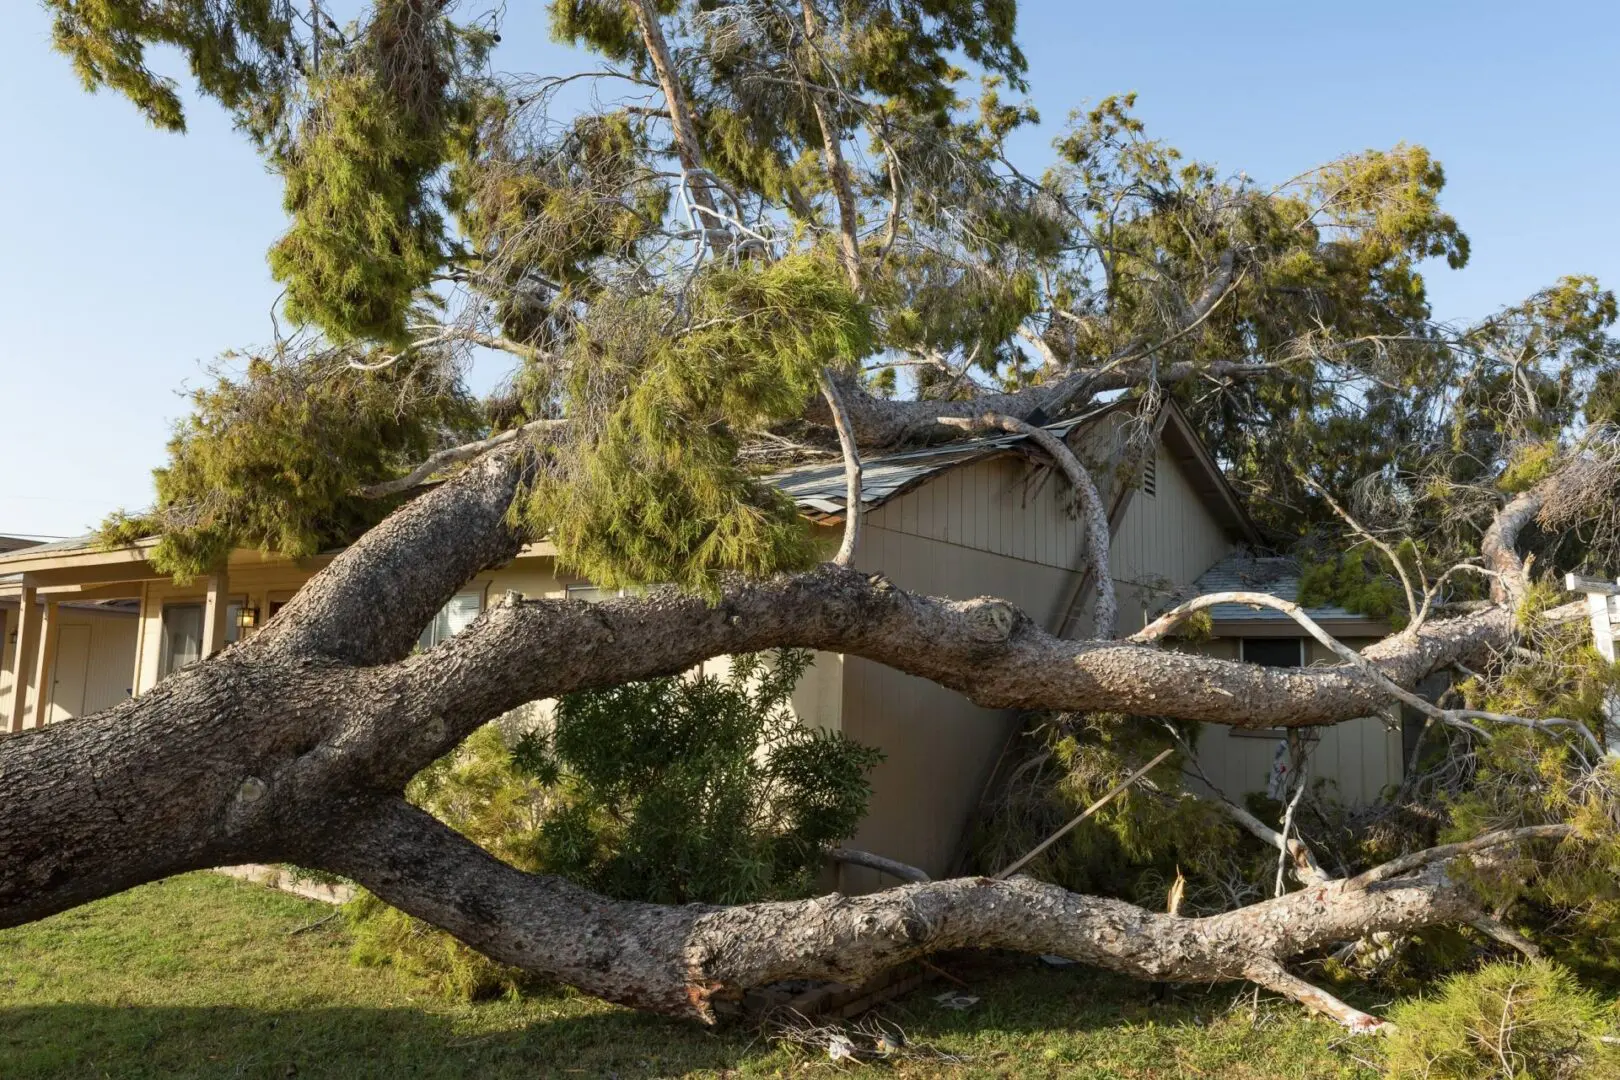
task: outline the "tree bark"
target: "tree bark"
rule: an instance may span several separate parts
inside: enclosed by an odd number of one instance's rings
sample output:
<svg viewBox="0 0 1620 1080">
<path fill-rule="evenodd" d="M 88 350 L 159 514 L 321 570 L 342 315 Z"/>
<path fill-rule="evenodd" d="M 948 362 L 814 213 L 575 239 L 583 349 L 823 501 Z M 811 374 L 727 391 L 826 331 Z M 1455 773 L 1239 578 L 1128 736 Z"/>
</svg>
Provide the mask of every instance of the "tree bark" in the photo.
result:
<svg viewBox="0 0 1620 1080">
<path fill-rule="evenodd" d="M 1378 930 L 1400 932 L 1444 922 L 1467 922 L 1478 915 L 1465 889 L 1438 866 L 1358 890 L 1338 880 L 1224 914 L 1192 919 L 1157 913 L 1117 900 L 1079 895 L 1029 878 L 970 878 L 908 885 L 861 897 L 827 896 L 810 900 L 721 907 L 694 905 L 677 907 L 609 901 L 554 877 L 526 874 L 500 862 L 431 817 L 397 800 L 340 822 L 318 842 L 323 865 L 353 878 L 391 904 L 433 923 L 493 958 L 616 1002 L 654 1011 L 712 1020 L 717 1006 L 739 1000 L 747 989 L 789 979 L 825 979 L 854 985 L 898 963 L 947 948 L 986 947 L 1058 955 L 1142 979 L 1161 981 L 1258 980 L 1308 1003 L 1303 982 L 1278 978 L 1283 960 Z"/>
</svg>

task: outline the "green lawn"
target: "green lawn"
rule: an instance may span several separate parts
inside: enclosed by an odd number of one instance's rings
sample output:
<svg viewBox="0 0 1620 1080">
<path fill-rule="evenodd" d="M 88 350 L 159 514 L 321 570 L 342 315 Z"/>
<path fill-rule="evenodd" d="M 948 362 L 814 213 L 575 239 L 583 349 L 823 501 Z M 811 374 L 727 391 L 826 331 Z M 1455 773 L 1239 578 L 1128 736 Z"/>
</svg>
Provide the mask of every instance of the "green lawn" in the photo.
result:
<svg viewBox="0 0 1620 1080">
<path fill-rule="evenodd" d="M 351 965 L 341 917 L 295 934 L 333 909 L 213 874 L 195 874 L 155 884 L 22 928 L 0 932 L 0 1078 L 51 1077 L 502 1077 L 807 1076 L 864 1071 L 772 1041 L 756 1028 L 704 1029 L 694 1024 L 644 1016 L 563 991 L 510 1001 L 465 1005 L 437 1000 L 407 975 Z M 1233 1008 L 1234 990 L 1178 992 L 1165 1005 L 1153 1002 L 1149 987 L 1078 967 L 1049 969 L 1033 961 L 969 957 L 946 963 L 981 1001 L 968 1011 L 947 1011 L 932 999 L 951 985 L 933 984 L 883 1009 L 881 1015 L 904 1028 L 913 1044 L 962 1061 L 914 1060 L 865 1068 L 872 1076 L 1365 1077 L 1340 1032 L 1283 1004 Z"/>
</svg>

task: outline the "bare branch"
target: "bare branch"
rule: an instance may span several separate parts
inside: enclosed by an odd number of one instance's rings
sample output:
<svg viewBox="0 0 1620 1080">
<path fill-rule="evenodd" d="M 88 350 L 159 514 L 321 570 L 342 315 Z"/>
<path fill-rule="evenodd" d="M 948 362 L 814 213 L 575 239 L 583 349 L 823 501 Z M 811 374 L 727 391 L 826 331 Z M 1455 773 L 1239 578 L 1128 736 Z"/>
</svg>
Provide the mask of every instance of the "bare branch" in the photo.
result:
<svg viewBox="0 0 1620 1080">
<path fill-rule="evenodd" d="M 907 882 L 919 883 L 931 880 L 928 874 L 913 866 L 891 859 L 860 850 L 843 847 L 835 847 L 827 852 L 828 858 L 835 862 L 860 866 L 877 871 Z"/>
<path fill-rule="evenodd" d="M 998 879 L 1007 879 L 1129 787 L 1172 753 L 1173 749 L 1166 749 L 1119 783 L 1027 853 L 994 875 Z"/>
<path fill-rule="evenodd" d="M 1575 826 L 1567 824 L 1546 824 L 1496 831 L 1461 842 L 1433 847 L 1401 856 L 1363 872 L 1345 883 L 1348 890 L 1361 890 L 1429 865 L 1505 845 L 1543 839 L 1562 839 L 1575 835 Z"/>
<path fill-rule="evenodd" d="M 1477 917 L 1469 921 L 1469 925 L 1495 940 L 1516 950 L 1529 960 L 1539 960 L 1542 954 L 1539 948 L 1522 935 L 1498 919 L 1481 912 Z"/>
<path fill-rule="evenodd" d="M 1577 728 L 1598 755 L 1602 754 L 1601 745 L 1585 726 L 1574 721 L 1560 718 L 1541 720 L 1470 710 L 1441 709 L 1383 675 L 1364 653 L 1358 653 L 1327 633 L 1297 604 L 1266 593 L 1234 591 L 1208 594 L 1192 599 L 1161 616 L 1129 640 L 1136 641 L 1155 641 L 1169 633 L 1188 615 L 1198 610 L 1222 604 L 1244 604 L 1281 610 L 1305 629 L 1312 637 L 1346 662 L 1364 670 L 1393 697 L 1421 712 L 1451 726 L 1463 727 L 1479 735 L 1487 734 L 1466 721 L 1480 719 L 1546 730 L 1566 726 Z M 1545 613 L 1552 621 L 1575 619 L 1585 612 L 1581 604 L 1573 604 Z"/>
<path fill-rule="evenodd" d="M 1355 1034 L 1378 1034 L 1391 1025 L 1359 1010 L 1321 989 L 1291 974 L 1280 964 L 1273 961 L 1258 961 L 1245 968 L 1245 977 L 1256 984 L 1280 994 L 1304 1006 L 1341 1024 Z"/>
<path fill-rule="evenodd" d="M 821 391 L 832 414 L 839 439 L 844 462 L 846 491 L 845 527 L 840 547 L 833 561 L 837 566 L 848 566 L 852 564 L 859 543 L 861 527 L 864 515 L 862 464 L 845 407 L 833 373 L 825 368 L 820 379 Z"/>
<path fill-rule="evenodd" d="M 382 498 L 411 490 L 450 466 L 471 460 L 513 442 L 526 435 L 540 432 L 557 430 L 565 426 L 569 421 L 557 419 L 542 419 L 530 422 L 518 428 L 507 430 L 485 440 L 464 444 L 437 452 L 402 477 L 361 488 L 357 493 L 366 498 Z"/>
<path fill-rule="evenodd" d="M 1097 593 L 1094 608 L 1094 635 L 1099 638 L 1112 638 L 1115 633 L 1118 611 L 1116 592 L 1109 561 L 1111 534 L 1106 510 L 1093 480 L 1066 443 L 1048 430 L 1006 415 L 987 412 L 971 418 L 939 417 L 939 424 L 966 429 L 996 429 L 1027 437 L 1046 452 L 1065 474 L 1076 494 L 1085 531 L 1086 558 Z"/>
</svg>

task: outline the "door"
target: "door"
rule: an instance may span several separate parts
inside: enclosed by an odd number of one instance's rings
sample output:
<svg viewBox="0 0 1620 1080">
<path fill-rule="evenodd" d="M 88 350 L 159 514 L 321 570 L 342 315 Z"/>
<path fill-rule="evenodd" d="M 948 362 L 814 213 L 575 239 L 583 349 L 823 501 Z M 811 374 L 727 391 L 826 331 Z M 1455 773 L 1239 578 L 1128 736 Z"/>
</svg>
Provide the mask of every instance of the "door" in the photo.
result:
<svg viewBox="0 0 1620 1080">
<path fill-rule="evenodd" d="M 82 715 L 84 711 L 84 701 L 90 646 L 91 627 L 87 625 L 66 625 L 59 628 L 58 644 L 48 721 L 52 723 Z"/>
</svg>

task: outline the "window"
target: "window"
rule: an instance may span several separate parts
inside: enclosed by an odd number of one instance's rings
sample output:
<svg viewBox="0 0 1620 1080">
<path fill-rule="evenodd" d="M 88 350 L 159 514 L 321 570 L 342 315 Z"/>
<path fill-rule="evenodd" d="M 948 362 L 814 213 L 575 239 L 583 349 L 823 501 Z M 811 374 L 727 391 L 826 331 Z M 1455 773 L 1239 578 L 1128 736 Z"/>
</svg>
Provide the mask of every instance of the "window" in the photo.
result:
<svg viewBox="0 0 1620 1080">
<path fill-rule="evenodd" d="M 482 590 L 457 593 L 436 615 L 419 639 L 419 647 L 425 650 L 441 643 L 463 630 L 477 618 L 482 609 L 483 597 Z"/>
<path fill-rule="evenodd" d="M 1243 638 L 1241 642 L 1241 657 L 1243 661 L 1263 666 L 1278 667 L 1304 667 L 1304 638 Z"/>
<path fill-rule="evenodd" d="M 162 613 L 162 628 L 159 678 L 163 677 L 199 661 L 203 653 L 203 634 L 205 605 L 201 603 L 165 604 Z M 227 644 L 237 641 L 239 636 L 238 618 L 244 604 L 243 599 L 229 601 L 226 612 L 225 640 Z"/>
<path fill-rule="evenodd" d="M 1245 638 L 1240 640 L 1240 656 L 1243 661 L 1261 666 L 1291 668 L 1304 666 L 1305 642 L 1303 638 Z M 1282 739 L 1287 735 L 1283 728 L 1244 729 L 1228 727 L 1228 733 L 1230 737 L 1249 738 Z"/>
<path fill-rule="evenodd" d="M 1146 458 L 1143 467 L 1141 489 L 1144 494 L 1151 497 L 1156 495 L 1156 476 L 1157 454 L 1156 450 Z"/>
</svg>

